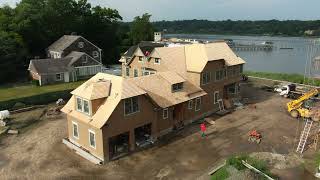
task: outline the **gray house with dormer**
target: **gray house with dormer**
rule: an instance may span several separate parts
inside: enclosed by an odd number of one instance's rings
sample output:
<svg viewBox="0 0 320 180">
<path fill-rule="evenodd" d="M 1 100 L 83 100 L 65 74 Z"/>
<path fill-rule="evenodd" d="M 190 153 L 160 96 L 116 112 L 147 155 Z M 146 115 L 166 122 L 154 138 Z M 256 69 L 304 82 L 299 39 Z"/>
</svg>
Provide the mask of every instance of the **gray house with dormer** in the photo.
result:
<svg viewBox="0 0 320 180">
<path fill-rule="evenodd" d="M 28 69 L 33 80 L 38 80 L 40 85 L 52 84 L 57 83 L 68 82 L 72 82 L 77 81 L 83 79 L 87 79 L 96 74 L 102 71 L 103 65 L 102 66 L 101 52 L 102 50 L 91 42 L 81 36 L 73 35 L 64 35 L 47 48 L 47 59 L 34 59 L 30 60 L 29 68 Z"/>
</svg>

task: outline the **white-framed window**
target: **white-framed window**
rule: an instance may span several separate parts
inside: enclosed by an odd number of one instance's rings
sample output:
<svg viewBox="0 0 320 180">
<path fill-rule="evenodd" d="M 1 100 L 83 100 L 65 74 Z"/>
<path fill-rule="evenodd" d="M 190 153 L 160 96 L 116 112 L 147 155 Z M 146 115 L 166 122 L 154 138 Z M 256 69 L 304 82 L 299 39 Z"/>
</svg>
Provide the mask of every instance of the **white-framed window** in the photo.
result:
<svg viewBox="0 0 320 180">
<path fill-rule="evenodd" d="M 189 100 L 188 103 L 188 109 L 193 109 L 193 100 Z"/>
<path fill-rule="evenodd" d="M 132 97 L 124 100 L 124 114 L 127 115 L 132 114 L 140 111 L 139 110 L 138 96 L 134 96 L 136 97 Z"/>
<path fill-rule="evenodd" d="M 220 98 L 219 91 L 215 91 L 214 94 L 214 104 L 218 103 L 218 101 Z"/>
<path fill-rule="evenodd" d="M 130 75 L 130 68 L 128 67 L 126 67 L 126 76 L 129 77 Z"/>
<path fill-rule="evenodd" d="M 164 108 L 163 111 L 163 119 L 167 119 L 168 118 L 168 114 L 169 114 L 168 108 Z"/>
<path fill-rule="evenodd" d="M 82 63 L 87 63 L 88 61 L 88 59 L 86 55 L 85 55 L 83 56 L 82 57 Z"/>
<path fill-rule="evenodd" d="M 160 58 L 155 58 L 155 60 L 154 64 L 160 64 Z"/>
<path fill-rule="evenodd" d="M 93 50 L 92 55 L 94 58 L 98 58 L 99 56 L 99 52 L 98 51 L 94 51 Z"/>
<path fill-rule="evenodd" d="M 215 80 L 218 81 L 223 80 L 226 76 L 226 69 L 222 69 L 215 72 Z"/>
<path fill-rule="evenodd" d="M 134 77 L 138 77 L 138 69 L 133 69 L 134 72 L 133 73 Z"/>
<path fill-rule="evenodd" d="M 61 81 L 62 79 L 62 73 L 57 73 L 55 77 L 57 81 Z"/>
<path fill-rule="evenodd" d="M 182 90 L 183 86 L 183 83 L 175 83 L 177 84 L 173 84 L 172 87 L 172 92 L 174 92 Z"/>
<path fill-rule="evenodd" d="M 77 111 L 85 113 L 85 114 L 90 115 L 91 113 L 91 103 L 87 100 L 84 99 L 80 97 L 76 97 L 76 107 Z"/>
<path fill-rule="evenodd" d="M 95 148 L 96 148 L 96 143 L 95 132 L 91 130 L 89 130 L 89 143 L 90 147 Z"/>
<path fill-rule="evenodd" d="M 201 75 L 201 84 L 204 85 L 209 83 L 211 79 L 211 72 L 202 72 Z"/>
<path fill-rule="evenodd" d="M 79 139 L 79 133 L 78 124 L 76 122 L 72 122 L 72 128 L 73 136 L 74 138 Z"/>
<path fill-rule="evenodd" d="M 84 42 L 79 42 L 78 45 L 79 48 L 84 48 Z"/>
<path fill-rule="evenodd" d="M 201 106 L 201 97 L 197 97 L 195 101 L 195 111 L 199 111 Z"/>
</svg>

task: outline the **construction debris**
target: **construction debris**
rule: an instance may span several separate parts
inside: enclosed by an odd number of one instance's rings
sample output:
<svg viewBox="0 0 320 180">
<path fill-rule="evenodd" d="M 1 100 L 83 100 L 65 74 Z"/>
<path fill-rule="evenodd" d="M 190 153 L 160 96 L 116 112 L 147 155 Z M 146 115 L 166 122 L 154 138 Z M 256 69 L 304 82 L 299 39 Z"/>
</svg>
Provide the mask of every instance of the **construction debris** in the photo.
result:
<svg viewBox="0 0 320 180">
<path fill-rule="evenodd" d="M 64 100 L 61 98 L 56 101 L 56 105 L 60 106 L 61 105 L 65 105 L 66 104 Z"/>
<path fill-rule="evenodd" d="M 6 133 L 11 134 L 18 134 L 19 133 L 18 130 L 8 130 L 8 132 Z"/>
<path fill-rule="evenodd" d="M 212 125 L 214 125 L 215 124 L 215 120 L 214 122 L 211 118 L 205 118 L 204 120 L 208 123 Z"/>
<path fill-rule="evenodd" d="M 7 123 L 5 121 L 1 120 L 0 121 L 0 126 L 2 127 L 6 126 Z"/>
<path fill-rule="evenodd" d="M 10 112 L 7 110 L 2 110 L 4 111 L 0 111 L 0 120 L 4 120 L 9 118 L 10 116 Z"/>
<path fill-rule="evenodd" d="M 52 107 L 54 108 L 51 108 L 47 111 L 46 116 L 49 118 L 55 116 L 62 114 L 61 113 L 60 109 L 62 108 L 58 107 Z"/>
</svg>

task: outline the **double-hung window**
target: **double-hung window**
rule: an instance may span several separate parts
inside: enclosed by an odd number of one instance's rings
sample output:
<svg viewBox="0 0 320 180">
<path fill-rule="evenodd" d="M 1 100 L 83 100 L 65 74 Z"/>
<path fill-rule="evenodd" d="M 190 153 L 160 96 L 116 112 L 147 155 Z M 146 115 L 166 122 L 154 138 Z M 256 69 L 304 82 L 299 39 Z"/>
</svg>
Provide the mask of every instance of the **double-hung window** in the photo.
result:
<svg viewBox="0 0 320 180">
<path fill-rule="evenodd" d="M 79 139 L 79 135 L 78 124 L 74 122 L 72 122 L 73 132 L 72 130 L 73 134 L 73 137 L 77 139 Z"/>
<path fill-rule="evenodd" d="M 84 99 L 80 97 L 76 97 L 76 107 L 77 111 L 82 112 L 88 115 L 90 115 L 90 103 L 89 101 Z"/>
<path fill-rule="evenodd" d="M 125 101 L 124 104 L 125 115 L 128 115 L 139 111 L 138 97 L 137 96 L 135 97 L 130 98 L 123 100 Z"/>
<path fill-rule="evenodd" d="M 83 107 L 83 103 L 81 98 L 79 97 L 76 98 L 77 105 L 77 109 L 78 111 L 82 111 Z"/>
<path fill-rule="evenodd" d="M 189 100 L 188 103 L 188 109 L 193 109 L 193 100 Z"/>
<path fill-rule="evenodd" d="M 133 71 L 134 77 L 138 77 L 138 69 L 134 69 L 134 73 Z"/>
<path fill-rule="evenodd" d="M 201 75 L 201 84 L 204 85 L 209 83 L 211 79 L 211 72 L 203 72 Z"/>
<path fill-rule="evenodd" d="M 89 130 L 89 141 L 90 147 L 95 148 L 96 148 L 96 145 L 95 132 L 91 130 Z"/>
<path fill-rule="evenodd" d="M 128 67 L 124 68 L 126 69 L 126 76 L 129 77 L 130 75 L 130 68 Z"/>
<path fill-rule="evenodd" d="M 200 110 L 201 102 L 201 97 L 197 97 L 199 98 L 196 98 L 195 103 L 195 111 L 199 111 Z"/>
<path fill-rule="evenodd" d="M 167 119 L 168 117 L 169 111 L 168 113 L 168 108 L 164 108 L 166 109 L 163 109 L 163 119 Z"/>
<path fill-rule="evenodd" d="M 62 73 L 57 73 L 56 76 L 56 80 L 58 81 L 62 80 Z"/>
</svg>

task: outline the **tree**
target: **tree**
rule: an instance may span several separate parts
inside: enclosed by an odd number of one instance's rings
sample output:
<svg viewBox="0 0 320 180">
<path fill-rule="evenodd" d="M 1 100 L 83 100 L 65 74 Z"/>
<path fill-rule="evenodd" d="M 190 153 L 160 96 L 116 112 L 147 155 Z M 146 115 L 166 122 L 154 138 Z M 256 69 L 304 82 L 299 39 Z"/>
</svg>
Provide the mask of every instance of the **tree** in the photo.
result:
<svg viewBox="0 0 320 180">
<path fill-rule="evenodd" d="M 139 16 L 135 17 L 133 22 L 132 23 L 131 27 L 130 36 L 131 39 L 133 44 L 136 44 L 142 41 L 149 41 L 153 39 L 154 30 L 153 26 L 150 21 L 151 14 L 146 13 L 141 16 L 141 17 Z"/>
<path fill-rule="evenodd" d="M 119 23 L 122 19 L 117 10 L 107 8 L 103 8 L 99 6 L 92 7 L 86 0 L 21 0 L 14 9 L 8 6 L 0 7 L 0 24 L 1 40 L 0 52 L 2 52 L 0 61 L 2 69 L 8 67 L 8 71 L 12 67 L 16 68 L 16 72 L 24 72 L 24 76 L 27 72 L 27 67 L 30 59 L 36 56 L 43 58 L 46 56 L 45 50 L 49 45 L 62 36 L 68 34 L 75 32 L 79 35 L 83 36 L 87 39 L 100 47 L 103 51 L 102 59 L 104 64 L 109 64 L 116 63 L 119 58 L 119 50 L 121 42 L 120 36 L 118 30 Z M 22 74 L 15 73 L 13 76 L 21 77 Z M 4 44 L 8 45 L 9 51 Z M 0 76 L 3 74 L 0 71 Z M 5 81 L 0 81 L 1 84 Z M 11 54 L 4 54 L 11 52 Z"/>
<path fill-rule="evenodd" d="M 25 75 L 24 71 L 19 71 L 22 69 L 26 68 L 23 62 L 27 53 L 22 39 L 18 34 L 14 33 L 9 33 L 4 31 L 0 31 L 0 70 L 1 68 L 0 75 L 0 81 L 1 83 L 8 82 L 15 80 L 17 80 L 19 76 Z"/>
</svg>

